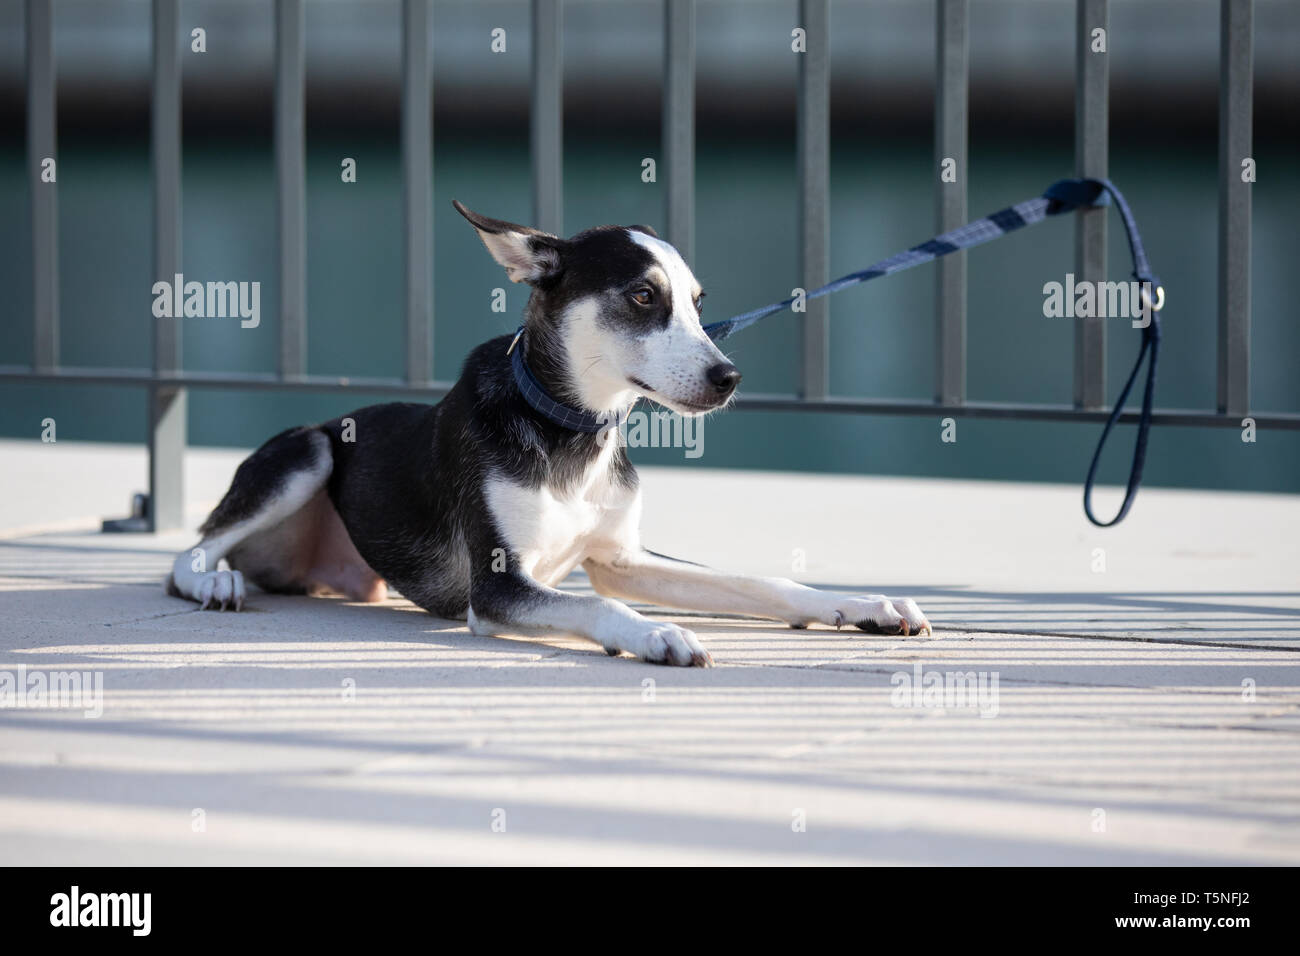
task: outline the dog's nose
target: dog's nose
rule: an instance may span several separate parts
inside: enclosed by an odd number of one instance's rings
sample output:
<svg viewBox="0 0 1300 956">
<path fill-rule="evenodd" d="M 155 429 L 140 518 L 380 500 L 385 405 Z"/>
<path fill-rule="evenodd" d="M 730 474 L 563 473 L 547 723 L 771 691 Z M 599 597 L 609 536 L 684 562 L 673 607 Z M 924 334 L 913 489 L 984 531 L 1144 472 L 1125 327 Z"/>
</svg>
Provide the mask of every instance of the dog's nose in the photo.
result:
<svg viewBox="0 0 1300 956">
<path fill-rule="evenodd" d="M 719 394 L 729 394 L 734 391 L 741 380 L 742 376 L 739 370 L 733 365 L 729 363 L 719 363 L 709 368 L 707 372 L 707 378 Z"/>
</svg>

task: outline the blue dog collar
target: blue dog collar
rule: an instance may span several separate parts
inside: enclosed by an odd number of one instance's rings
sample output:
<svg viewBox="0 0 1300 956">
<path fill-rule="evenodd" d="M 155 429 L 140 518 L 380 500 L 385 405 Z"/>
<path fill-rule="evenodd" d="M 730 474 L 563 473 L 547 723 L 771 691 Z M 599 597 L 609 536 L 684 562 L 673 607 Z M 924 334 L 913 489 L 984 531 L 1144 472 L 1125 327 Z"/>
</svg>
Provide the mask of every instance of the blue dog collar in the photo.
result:
<svg viewBox="0 0 1300 956">
<path fill-rule="evenodd" d="M 520 326 L 507 351 L 510 356 L 513 375 L 517 386 L 525 401 L 536 411 L 554 424 L 573 431 L 592 434 L 599 433 L 610 427 L 618 428 L 622 422 L 622 415 L 596 414 L 570 407 L 554 400 L 538 382 L 525 362 L 521 343 L 525 330 Z"/>
</svg>

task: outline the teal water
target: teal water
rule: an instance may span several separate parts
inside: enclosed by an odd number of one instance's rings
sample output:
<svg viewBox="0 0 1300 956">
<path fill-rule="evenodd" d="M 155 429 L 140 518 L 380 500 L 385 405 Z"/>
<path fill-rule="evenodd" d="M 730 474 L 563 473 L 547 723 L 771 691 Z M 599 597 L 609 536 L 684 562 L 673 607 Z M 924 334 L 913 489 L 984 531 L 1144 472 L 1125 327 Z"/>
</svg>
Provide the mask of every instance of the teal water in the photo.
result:
<svg viewBox="0 0 1300 956">
<path fill-rule="evenodd" d="M 703 456 L 687 461 L 679 449 L 636 449 L 636 461 L 661 464 L 1081 482 L 1099 431 L 1099 425 L 958 420 L 956 444 L 942 443 L 938 418 L 737 411 L 707 420 Z M 403 369 L 401 211 L 398 143 L 311 139 L 308 158 L 309 371 L 320 374 L 401 376 Z M 64 141 L 59 168 L 63 364 L 142 367 L 150 364 L 150 201 L 146 144 Z M 187 279 L 262 281 L 262 325 L 245 331 L 232 319 L 184 319 L 185 364 L 190 369 L 273 371 L 277 346 L 273 161 L 270 146 L 188 143 L 185 153 L 183 259 Z M 1111 171 L 1137 212 L 1152 259 L 1168 290 L 1158 405 L 1209 409 L 1215 391 L 1216 163 L 1212 146 L 1114 154 Z M 1027 230 L 970 253 L 969 396 L 977 401 L 1070 402 L 1072 331 L 1068 320 L 1043 318 L 1041 287 L 1072 269 L 1072 227 L 1062 219 Z M 526 221 L 530 210 L 527 139 L 442 139 L 435 144 L 435 376 L 452 378 L 469 347 L 514 328 L 526 292 L 508 283 L 449 203 L 453 197 L 488 215 Z M 709 293 L 706 318 L 720 318 L 787 295 L 796 282 L 794 147 L 706 141 L 698 160 L 696 271 Z M 933 276 L 924 267 L 836 295 L 831 304 L 831 384 L 835 394 L 928 400 L 933 390 Z M 927 143 L 837 142 L 832 158 L 832 275 L 854 270 L 932 234 L 931 157 Z M 1266 174 L 1254 188 L 1253 408 L 1300 412 L 1300 329 L 1293 304 L 1300 181 Z M 1236 429 L 1155 428 L 1147 468 L 1148 484 L 1300 492 L 1300 433 L 1261 431 L 1255 444 L 1243 443 Z M 566 142 L 565 221 L 568 231 L 606 222 L 662 224 L 662 185 L 641 182 L 641 161 L 657 144 L 574 141 Z M 143 391 L 133 388 L 0 385 L 0 435 L 35 437 L 45 416 L 57 419 L 59 438 L 140 442 L 144 437 Z M 378 397 L 195 390 L 190 399 L 190 438 L 194 444 L 252 446 L 286 425 L 334 416 Z M 0 332 L 0 363 L 28 363 L 31 355 L 29 216 L 22 154 L 0 151 L 0 284 L 6 291 Z M 977 216 L 1034 194 L 1072 169 L 1069 146 L 972 150 L 970 212 Z M 794 391 L 797 384 L 799 343 L 796 317 L 782 314 L 725 343 L 753 391 Z M 1114 396 L 1135 354 L 1140 334 L 1117 319 L 1108 327 L 1109 395 Z M 1114 440 L 1101 480 L 1118 483 L 1125 474 L 1133 429 L 1125 427 Z M 1111 276 L 1126 279 L 1129 268 L 1121 230 L 1111 225 Z M 338 164 L 344 155 L 358 159 L 358 183 L 342 184 Z M 1260 152 L 1259 169 L 1283 170 L 1289 159 Z M 492 289 L 507 288 L 507 313 L 491 312 Z"/>
</svg>

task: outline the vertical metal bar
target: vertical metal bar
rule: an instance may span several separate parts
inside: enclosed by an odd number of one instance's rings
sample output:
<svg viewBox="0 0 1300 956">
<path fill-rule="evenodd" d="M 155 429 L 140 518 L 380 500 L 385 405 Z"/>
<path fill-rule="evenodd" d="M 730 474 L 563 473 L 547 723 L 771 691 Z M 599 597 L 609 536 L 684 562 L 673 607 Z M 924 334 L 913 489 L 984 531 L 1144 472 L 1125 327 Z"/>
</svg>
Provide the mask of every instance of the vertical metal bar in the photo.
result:
<svg viewBox="0 0 1300 956">
<path fill-rule="evenodd" d="M 562 234 L 562 137 L 562 0 L 532 0 L 532 87 L 531 146 L 534 225 L 540 229 L 557 234 Z"/>
<path fill-rule="evenodd" d="M 688 263 L 693 261 L 694 232 L 695 86 L 695 0 L 665 0 L 663 138 L 667 179 L 666 204 L 667 240 L 674 245 Z"/>
<path fill-rule="evenodd" d="M 151 152 L 153 199 L 153 269 L 156 281 L 177 282 L 181 277 L 181 79 L 178 57 L 178 0 L 152 0 L 152 69 Z M 187 437 L 187 399 L 185 390 L 156 384 L 149 389 L 149 448 L 150 474 L 148 519 L 151 530 L 158 531 L 182 527 L 184 520 L 183 460 Z M 162 378 L 182 370 L 181 316 L 155 318 L 153 328 L 154 374 Z"/>
<path fill-rule="evenodd" d="M 1076 0 L 1076 65 L 1075 144 L 1076 175 L 1083 177 L 1103 177 L 1108 175 L 1109 0 Z M 1103 318 L 1075 318 L 1074 365 L 1074 406 L 1083 409 L 1101 409 L 1106 403 L 1105 329 Z M 1098 282 L 1105 279 L 1107 239 L 1107 208 L 1080 210 L 1075 215 L 1075 281 Z M 1093 33 L 1101 29 L 1106 52 L 1093 52 L 1098 39 Z"/>
<path fill-rule="evenodd" d="M 59 361 L 59 314 L 57 204 L 57 165 L 54 170 L 56 181 L 44 181 L 44 162 L 56 156 L 56 81 L 53 54 L 52 9 L 48 0 L 28 0 L 26 10 L 27 98 L 27 146 L 32 218 L 33 294 L 34 345 L 33 366 L 38 371 L 54 370 Z"/>
<path fill-rule="evenodd" d="M 279 246 L 279 372 L 283 379 L 301 378 L 306 372 L 306 343 L 304 95 L 304 20 L 301 0 L 276 0 L 275 144 Z"/>
<path fill-rule="evenodd" d="M 797 129 L 799 196 L 800 271 L 805 290 L 817 287 L 829 282 L 829 0 L 800 0 L 800 26 L 805 32 L 806 52 L 799 55 Z M 802 396 L 811 399 L 825 398 L 828 392 L 828 300 L 821 298 L 807 302 L 803 322 Z"/>
<path fill-rule="evenodd" d="M 429 0 L 403 0 L 403 41 L 402 146 L 404 197 L 406 307 L 405 311 L 407 356 L 406 380 L 413 385 L 424 385 L 433 378 L 432 182 L 432 62 Z"/>
<path fill-rule="evenodd" d="M 1220 412 L 1235 416 L 1248 414 L 1250 404 L 1251 246 L 1251 184 L 1243 180 L 1243 162 L 1252 155 L 1253 70 L 1253 0 L 1221 0 L 1219 135 L 1219 221 L 1217 343 L 1217 406 Z"/>
<path fill-rule="evenodd" d="M 935 117 L 936 231 L 942 233 L 966 223 L 968 208 L 968 160 L 969 20 L 968 0 L 936 0 L 936 84 Z M 936 279 L 936 401 L 948 405 L 961 405 L 966 399 L 967 264 L 965 251 L 938 259 Z"/>
</svg>

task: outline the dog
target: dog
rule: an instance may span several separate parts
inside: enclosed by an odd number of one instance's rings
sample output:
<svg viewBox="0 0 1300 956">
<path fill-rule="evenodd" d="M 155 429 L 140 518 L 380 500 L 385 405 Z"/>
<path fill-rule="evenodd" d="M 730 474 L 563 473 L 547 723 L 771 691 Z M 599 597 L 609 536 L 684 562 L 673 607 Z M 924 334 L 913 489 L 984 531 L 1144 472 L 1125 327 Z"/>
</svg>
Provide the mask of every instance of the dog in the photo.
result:
<svg viewBox="0 0 1300 956">
<path fill-rule="evenodd" d="M 177 557 L 166 583 L 168 592 L 214 609 L 242 609 L 248 582 L 273 593 L 337 593 L 359 602 L 383 601 L 390 587 L 435 616 L 466 621 L 475 635 L 568 633 L 592 640 L 611 655 L 628 653 L 646 662 L 712 667 L 712 657 L 690 629 L 641 616 L 619 598 L 699 611 L 777 619 L 799 629 L 815 623 L 887 634 L 932 633 L 928 621 L 912 599 L 825 592 L 787 580 L 725 573 L 648 551 L 640 543 L 641 499 L 636 475 L 614 427 L 641 397 L 682 415 L 699 416 L 729 404 L 742 375 L 706 334 L 701 323 L 702 288 L 678 252 L 647 226 L 602 226 L 565 238 L 481 215 L 453 202 L 512 281 L 532 286 L 519 333 L 492 339 L 471 352 L 453 389 L 437 404 L 375 404 L 317 426 L 291 428 L 273 437 L 241 463 L 228 491 L 200 528 L 201 542 Z M 556 587 L 578 565 L 585 569 L 596 595 L 571 594 Z"/>
</svg>

